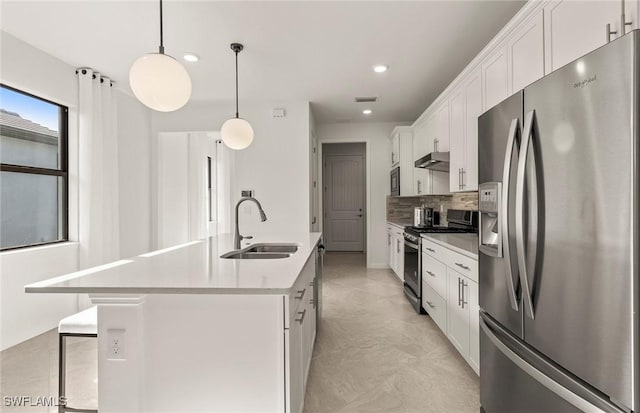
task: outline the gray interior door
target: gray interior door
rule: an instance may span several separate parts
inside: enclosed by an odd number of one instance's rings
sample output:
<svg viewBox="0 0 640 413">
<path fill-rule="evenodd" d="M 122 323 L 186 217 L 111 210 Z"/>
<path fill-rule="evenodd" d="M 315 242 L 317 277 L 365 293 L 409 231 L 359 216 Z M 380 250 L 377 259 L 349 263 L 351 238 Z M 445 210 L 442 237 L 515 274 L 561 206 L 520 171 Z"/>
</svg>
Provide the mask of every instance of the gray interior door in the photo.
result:
<svg viewBox="0 0 640 413">
<path fill-rule="evenodd" d="M 323 184 L 325 189 L 324 204 L 324 222 L 325 246 L 328 251 L 364 251 L 364 224 L 365 164 L 363 155 L 326 155 L 325 159 Z"/>
<path fill-rule="evenodd" d="M 637 270 L 634 265 L 637 254 L 636 232 L 637 186 L 635 165 L 638 161 L 637 142 L 632 129 L 638 127 L 637 93 L 633 93 L 634 77 L 638 68 L 634 61 L 637 48 L 634 32 L 553 73 L 525 89 L 524 100 L 525 125 L 522 140 L 529 138 L 526 130 L 527 118 L 532 119 L 523 197 L 522 235 L 528 288 L 523 286 L 525 302 L 525 341 L 586 382 L 635 411 L 639 410 L 634 364 L 637 359 L 637 319 L 633 316 L 638 299 Z"/>
</svg>

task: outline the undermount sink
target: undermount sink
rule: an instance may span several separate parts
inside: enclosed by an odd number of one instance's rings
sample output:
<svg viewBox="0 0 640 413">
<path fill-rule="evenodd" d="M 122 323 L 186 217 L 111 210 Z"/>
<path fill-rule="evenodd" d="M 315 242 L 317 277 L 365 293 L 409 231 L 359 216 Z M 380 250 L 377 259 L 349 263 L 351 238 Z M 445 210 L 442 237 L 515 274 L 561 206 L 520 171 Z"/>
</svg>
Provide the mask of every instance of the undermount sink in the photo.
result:
<svg viewBox="0 0 640 413">
<path fill-rule="evenodd" d="M 241 250 L 236 250 L 228 252 L 222 255 L 221 258 L 230 259 L 276 259 L 287 258 L 289 257 L 298 250 L 298 245 L 293 244 L 263 243 L 251 245 Z"/>
<path fill-rule="evenodd" d="M 255 244 L 250 246 L 243 251 L 251 252 L 270 253 L 287 253 L 291 254 L 297 252 L 298 246 L 294 244 L 287 244 L 265 243 L 261 243 L 259 244 Z"/>
<path fill-rule="evenodd" d="M 234 259 L 274 259 L 285 258 L 290 257 L 291 254 L 285 253 L 270 253 L 252 252 L 232 251 L 221 256 L 221 258 Z"/>
</svg>

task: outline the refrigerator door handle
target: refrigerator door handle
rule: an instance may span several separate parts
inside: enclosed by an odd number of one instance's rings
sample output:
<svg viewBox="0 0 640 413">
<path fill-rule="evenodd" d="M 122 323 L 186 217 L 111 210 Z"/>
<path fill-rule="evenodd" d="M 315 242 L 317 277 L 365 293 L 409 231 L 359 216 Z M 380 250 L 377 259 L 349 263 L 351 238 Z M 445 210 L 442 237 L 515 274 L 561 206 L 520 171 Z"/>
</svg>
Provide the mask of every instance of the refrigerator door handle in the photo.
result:
<svg viewBox="0 0 640 413">
<path fill-rule="evenodd" d="M 518 144 L 517 135 L 519 131 L 519 119 L 516 118 L 511 121 L 508 138 L 503 170 L 502 201 L 500 214 L 501 218 L 501 242 L 505 265 L 505 273 L 509 298 L 511 306 L 514 311 L 519 311 L 519 305 L 516 293 L 516 288 L 514 284 L 512 270 L 509 236 L 509 194 L 510 180 L 512 165 L 512 158 L 514 147 L 518 150 L 517 146 Z"/>
<path fill-rule="evenodd" d="M 601 413 L 605 413 L 605 411 L 566 388 L 552 379 L 530 364 L 507 346 L 496 336 L 488 325 L 483 317 L 480 317 L 480 328 L 496 348 L 512 362 L 527 374 L 552 392 L 580 410 L 586 412 Z"/>
<path fill-rule="evenodd" d="M 524 191 L 527 156 L 532 138 L 534 117 L 535 111 L 532 110 L 526 114 L 519 154 L 516 182 L 516 209 L 515 213 L 516 245 L 520 280 L 523 290 L 523 303 L 525 311 L 530 318 L 534 320 L 534 311 L 531 292 L 528 279 L 524 239 Z"/>
</svg>

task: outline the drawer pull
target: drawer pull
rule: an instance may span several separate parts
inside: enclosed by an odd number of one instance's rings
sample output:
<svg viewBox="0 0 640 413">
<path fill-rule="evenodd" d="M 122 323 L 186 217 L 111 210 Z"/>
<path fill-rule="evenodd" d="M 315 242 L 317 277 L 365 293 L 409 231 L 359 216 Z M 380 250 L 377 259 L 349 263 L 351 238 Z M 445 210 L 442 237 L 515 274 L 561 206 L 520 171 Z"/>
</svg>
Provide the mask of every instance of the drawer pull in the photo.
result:
<svg viewBox="0 0 640 413">
<path fill-rule="evenodd" d="M 426 302 L 430 308 L 435 308 L 435 305 L 431 304 L 433 303 L 429 301 L 426 301 Z"/>
<path fill-rule="evenodd" d="M 430 252 L 435 253 L 435 250 L 428 247 L 425 247 L 426 250 Z"/>
<path fill-rule="evenodd" d="M 433 277 L 437 277 L 436 276 L 433 272 L 426 270 L 426 273 L 431 276 Z"/>
<path fill-rule="evenodd" d="M 298 294 L 300 295 L 294 297 L 295 299 L 300 300 L 304 297 L 306 290 L 306 288 L 302 290 L 298 290 Z"/>
<path fill-rule="evenodd" d="M 299 318 L 294 319 L 301 324 L 303 323 L 306 313 L 307 310 L 305 308 L 302 312 L 298 312 L 298 313 L 301 317 L 298 319 Z"/>
<path fill-rule="evenodd" d="M 463 269 L 468 271 L 469 269 L 470 271 L 470 267 L 467 266 L 463 264 L 459 263 L 456 262 L 455 265 Z"/>
</svg>

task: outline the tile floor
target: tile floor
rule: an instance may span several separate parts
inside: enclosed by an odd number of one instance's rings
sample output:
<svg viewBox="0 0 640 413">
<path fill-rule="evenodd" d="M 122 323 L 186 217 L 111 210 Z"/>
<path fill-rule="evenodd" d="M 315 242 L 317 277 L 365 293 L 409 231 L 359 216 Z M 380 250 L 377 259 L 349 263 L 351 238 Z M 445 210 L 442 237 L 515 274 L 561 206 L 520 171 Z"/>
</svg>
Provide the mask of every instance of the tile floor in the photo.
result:
<svg viewBox="0 0 640 413">
<path fill-rule="evenodd" d="M 329 253 L 325 255 L 323 280 L 324 294 L 322 321 L 317 337 L 305 399 L 305 413 L 391 413 L 395 412 L 416 413 L 479 412 L 479 379 L 435 324 L 428 316 L 416 314 L 403 295 L 400 281 L 390 269 L 366 269 L 363 254 Z"/>
<path fill-rule="evenodd" d="M 323 317 L 314 352 L 306 394 L 305 413 L 391 413 L 395 412 L 414 413 L 470 413 L 479 411 L 479 379 L 429 317 L 417 315 L 403 296 L 400 281 L 389 269 L 366 269 L 363 254 L 329 253 L 325 255 Z M 0 395 L 2 399 L 0 411 L 8 413 L 30 413 L 51 412 L 57 410 L 43 407 L 6 407 L 4 397 L 8 395 L 48 396 L 57 394 L 57 333 L 53 330 L 0 353 Z M 97 407 L 96 342 L 91 339 L 76 339 L 68 341 L 68 395 L 72 406 L 91 408 Z"/>
<path fill-rule="evenodd" d="M 44 398 L 58 395 L 58 341 L 57 328 L 4 351 L 0 352 L 0 393 L 1 399 L 0 412 L 7 413 L 26 413 L 57 412 L 57 408 L 53 407 L 37 406 L 37 397 Z M 97 409 L 97 340 L 90 338 L 67 338 L 67 396 L 70 407 L 93 409 Z M 31 397 L 26 406 L 7 406 L 5 396 L 22 396 Z"/>
</svg>

